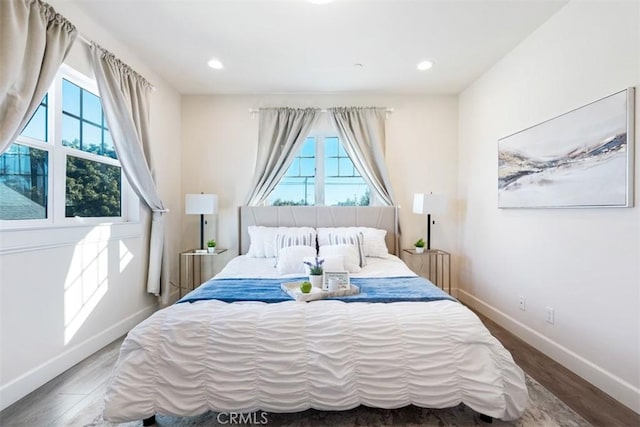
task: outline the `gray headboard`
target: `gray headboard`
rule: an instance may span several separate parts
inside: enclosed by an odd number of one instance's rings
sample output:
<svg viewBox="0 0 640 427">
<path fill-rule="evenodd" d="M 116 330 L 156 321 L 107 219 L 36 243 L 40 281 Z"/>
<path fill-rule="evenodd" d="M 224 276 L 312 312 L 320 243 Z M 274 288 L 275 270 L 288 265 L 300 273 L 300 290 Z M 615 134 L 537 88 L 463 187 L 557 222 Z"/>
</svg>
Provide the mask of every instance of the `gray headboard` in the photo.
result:
<svg viewBox="0 0 640 427">
<path fill-rule="evenodd" d="M 258 207 L 240 206 L 239 211 L 239 254 L 247 254 L 250 243 L 247 227 L 253 225 L 275 227 L 279 226 L 290 227 L 306 226 L 311 227 L 344 227 L 353 226 L 370 227 L 387 230 L 386 243 L 391 254 L 398 255 L 399 251 L 399 237 L 397 207 L 393 206 L 376 207 L 370 206 L 357 207 L 349 206 L 280 206 Z"/>
</svg>

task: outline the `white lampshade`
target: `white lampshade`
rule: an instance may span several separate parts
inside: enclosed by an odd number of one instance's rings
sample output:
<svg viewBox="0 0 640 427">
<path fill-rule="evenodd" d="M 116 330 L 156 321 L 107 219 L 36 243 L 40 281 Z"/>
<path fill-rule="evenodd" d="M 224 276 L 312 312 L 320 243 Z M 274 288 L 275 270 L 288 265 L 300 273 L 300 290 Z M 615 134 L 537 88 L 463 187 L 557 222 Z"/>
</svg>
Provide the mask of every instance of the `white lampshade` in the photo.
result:
<svg viewBox="0 0 640 427">
<path fill-rule="evenodd" d="M 186 194 L 185 203 L 185 214 L 198 214 L 202 215 L 207 214 L 216 214 L 218 211 L 218 196 L 213 194 Z"/>
<path fill-rule="evenodd" d="M 446 201 L 444 195 L 429 193 L 430 194 L 420 193 L 414 194 L 413 209 L 413 213 L 420 214 L 441 214 L 445 212 Z"/>
</svg>

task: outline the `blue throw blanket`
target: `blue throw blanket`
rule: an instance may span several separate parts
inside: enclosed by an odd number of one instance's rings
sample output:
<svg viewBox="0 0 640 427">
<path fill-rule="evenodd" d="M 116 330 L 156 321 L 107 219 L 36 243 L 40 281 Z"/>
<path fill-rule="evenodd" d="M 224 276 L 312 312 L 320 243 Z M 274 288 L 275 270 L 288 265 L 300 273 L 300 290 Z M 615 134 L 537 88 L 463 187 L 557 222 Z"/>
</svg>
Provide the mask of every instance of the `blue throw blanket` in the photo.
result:
<svg viewBox="0 0 640 427">
<path fill-rule="evenodd" d="M 421 277 L 412 277 L 356 278 L 351 278 L 351 283 L 361 288 L 359 294 L 342 297 L 326 298 L 348 302 L 386 303 L 395 302 L 420 302 L 440 300 L 450 300 L 455 301 L 455 299 L 435 286 L 429 281 Z M 180 303 L 214 299 L 226 302 L 257 301 L 268 303 L 275 303 L 293 300 L 290 296 L 280 288 L 281 283 L 307 280 L 305 276 L 300 278 L 276 279 L 211 279 L 178 301 Z"/>
</svg>

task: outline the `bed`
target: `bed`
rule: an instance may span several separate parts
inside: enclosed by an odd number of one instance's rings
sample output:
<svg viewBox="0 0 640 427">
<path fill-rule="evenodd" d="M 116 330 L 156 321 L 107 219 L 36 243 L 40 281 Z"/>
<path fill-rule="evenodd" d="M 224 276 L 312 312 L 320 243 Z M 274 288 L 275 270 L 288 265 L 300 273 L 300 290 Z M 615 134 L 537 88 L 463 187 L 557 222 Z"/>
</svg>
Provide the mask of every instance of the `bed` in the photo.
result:
<svg viewBox="0 0 640 427">
<path fill-rule="evenodd" d="M 462 403 L 486 416 L 506 420 L 518 419 L 526 408 L 528 397 L 524 375 L 505 348 L 492 336 L 472 311 L 412 272 L 398 257 L 397 209 L 391 207 L 242 207 L 239 211 L 239 254 L 217 275 L 173 305 L 159 311 L 134 328 L 125 339 L 106 391 L 104 417 L 108 421 L 152 420 L 155 415 L 191 416 L 207 412 L 296 412 L 311 409 L 344 411 L 360 405 L 382 408 L 398 408 L 411 405 L 434 408 L 452 407 Z M 360 269 L 350 274 L 352 283 L 360 285 L 360 295 L 304 303 L 291 300 L 279 287 L 279 283 L 305 279 L 302 273 L 281 271 L 283 256 L 254 258 L 248 230 L 287 226 L 330 230 L 345 226 L 383 231 L 387 254 L 374 257 L 362 256 Z M 322 239 L 318 230 L 314 244 Z"/>
</svg>

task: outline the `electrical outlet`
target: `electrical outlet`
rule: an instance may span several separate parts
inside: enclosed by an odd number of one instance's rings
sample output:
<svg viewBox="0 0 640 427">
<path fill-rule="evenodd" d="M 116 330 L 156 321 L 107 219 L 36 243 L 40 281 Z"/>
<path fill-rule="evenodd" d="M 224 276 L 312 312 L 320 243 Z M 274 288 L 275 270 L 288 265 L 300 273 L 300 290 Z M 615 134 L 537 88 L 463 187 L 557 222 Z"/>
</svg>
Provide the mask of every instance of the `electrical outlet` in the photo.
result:
<svg viewBox="0 0 640 427">
<path fill-rule="evenodd" d="M 549 324 L 554 324 L 554 309 L 551 307 L 546 307 L 546 322 L 551 323 Z"/>
<path fill-rule="evenodd" d="M 519 306 L 520 310 L 525 311 L 526 311 L 526 301 L 524 296 L 520 296 L 519 299 Z"/>
</svg>

